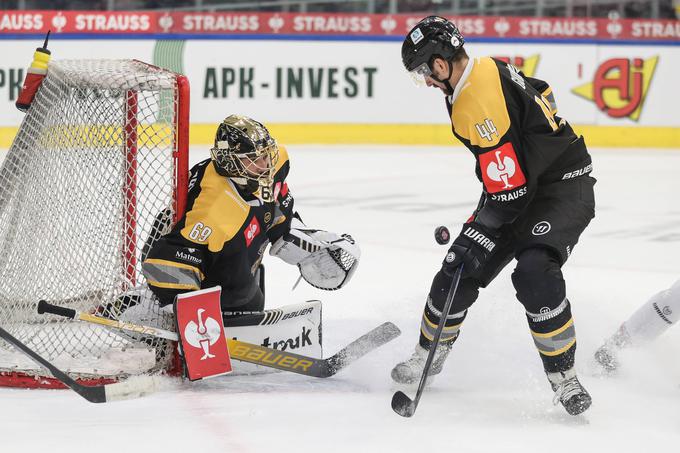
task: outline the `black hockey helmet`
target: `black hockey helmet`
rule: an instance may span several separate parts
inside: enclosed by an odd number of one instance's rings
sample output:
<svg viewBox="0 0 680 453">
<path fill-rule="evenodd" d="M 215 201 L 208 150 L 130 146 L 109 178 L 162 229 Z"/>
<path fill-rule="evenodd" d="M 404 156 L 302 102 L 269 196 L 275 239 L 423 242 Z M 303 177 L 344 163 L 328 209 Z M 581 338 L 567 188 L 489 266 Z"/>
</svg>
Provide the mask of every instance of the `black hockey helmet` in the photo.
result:
<svg viewBox="0 0 680 453">
<path fill-rule="evenodd" d="M 426 76 L 432 77 L 432 69 L 431 64 L 436 56 L 450 62 L 456 53 L 464 44 L 464 39 L 456 26 L 444 17 L 436 16 L 428 16 L 415 25 L 407 35 L 402 45 L 402 59 L 404 66 L 411 74 L 417 82 L 423 83 Z"/>
<path fill-rule="evenodd" d="M 265 201 L 273 201 L 273 179 L 276 163 L 278 162 L 279 152 L 276 142 L 262 123 L 241 115 L 230 115 L 221 122 L 216 131 L 214 146 L 211 150 L 212 159 L 217 173 L 223 176 L 231 178 L 234 182 L 254 192 L 259 188 L 261 198 Z"/>
</svg>

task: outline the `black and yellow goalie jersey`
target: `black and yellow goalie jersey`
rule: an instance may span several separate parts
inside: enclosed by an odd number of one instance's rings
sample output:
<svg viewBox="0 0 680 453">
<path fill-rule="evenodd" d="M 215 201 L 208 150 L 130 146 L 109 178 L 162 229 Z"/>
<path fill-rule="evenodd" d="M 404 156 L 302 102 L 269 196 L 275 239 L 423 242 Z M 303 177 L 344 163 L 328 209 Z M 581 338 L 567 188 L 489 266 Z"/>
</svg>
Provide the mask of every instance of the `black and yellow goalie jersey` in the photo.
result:
<svg viewBox="0 0 680 453">
<path fill-rule="evenodd" d="M 264 299 L 255 276 L 258 267 L 268 244 L 275 241 L 290 229 L 294 201 L 286 183 L 289 166 L 288 153 L 281 145 L 274 177 L 274 202 L 264 202 L 254 193 L 249 193 L 230 179 L 218 174 L 211 159 L 204 160 L 191 169 L 186 213 L 167 235 L 155 242 L 143 264 L 143 271 L 150 288 L 158 298 L 162 306 L 172 303 L 178 293 L 221 285 L 222 289 L 221 302 L 223 309 L 238 307 Z"/>
<path fill-rule="evenodd" d="M 529 203 L 541 186 L 588 173 L 593 166 L 582 137 L 577 137 L 569 124 L 558 116 L 551 88 L 545 81 L 527 77 L 515 67 L 490 57 L 470 59 L 452 95 L 446 98 L 454 135 L 474 154 L 477 161 L 476 174 L 484 186 L 482 201 L 475 220 L 494 230 L 504 224 L 513 222 Z"/>
</svg>

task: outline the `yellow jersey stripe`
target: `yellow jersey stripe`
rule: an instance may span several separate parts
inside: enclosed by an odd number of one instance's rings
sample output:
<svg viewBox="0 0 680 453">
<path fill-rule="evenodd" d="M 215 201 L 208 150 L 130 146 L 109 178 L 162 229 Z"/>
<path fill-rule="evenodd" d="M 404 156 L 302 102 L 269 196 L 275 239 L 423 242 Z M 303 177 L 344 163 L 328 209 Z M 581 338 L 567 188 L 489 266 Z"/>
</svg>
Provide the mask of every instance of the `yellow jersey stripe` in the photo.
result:
<svg viewBox="0 0 680 453">
<path fill-rule="evenodd" d="M 569 328 L 574 323 L 573 318 L 569 318 L 571 319 L 561 327 L 551 332 L 545 333 L 537 333 L 532 330 L 531 333 L 534 337 L 541 338 L 551 338 L 563 332 Z"/>
</svg>

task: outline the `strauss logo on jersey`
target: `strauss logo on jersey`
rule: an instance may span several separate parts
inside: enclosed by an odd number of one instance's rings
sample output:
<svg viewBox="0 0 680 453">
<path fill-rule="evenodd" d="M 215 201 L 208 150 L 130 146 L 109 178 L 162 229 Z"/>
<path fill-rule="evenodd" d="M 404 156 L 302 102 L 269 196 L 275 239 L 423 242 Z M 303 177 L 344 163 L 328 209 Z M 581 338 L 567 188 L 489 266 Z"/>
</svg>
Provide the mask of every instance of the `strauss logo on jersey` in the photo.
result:
<svg viewBox="0 0 680 453">
<path fill-rule="evenodd" d="M 256 217 L 253 217 L 251 221 L 244 231 L 244 234 L 246 242 L 246 246 L 250 246 L 254 238 L 260 233 L 261 229 L 260 225 Z"/>
<path fill-rule="evenodd" d="M 508 191 L 523 185 L 526 183 L 526 179 L 518 162 L 517 156 L 511 142 L 509 142 L 491 151 L 479 155 L 479 162 L 482 173 L 482 178 L 488 193 L 493 194 L 499 192 Z"/>
</svg>

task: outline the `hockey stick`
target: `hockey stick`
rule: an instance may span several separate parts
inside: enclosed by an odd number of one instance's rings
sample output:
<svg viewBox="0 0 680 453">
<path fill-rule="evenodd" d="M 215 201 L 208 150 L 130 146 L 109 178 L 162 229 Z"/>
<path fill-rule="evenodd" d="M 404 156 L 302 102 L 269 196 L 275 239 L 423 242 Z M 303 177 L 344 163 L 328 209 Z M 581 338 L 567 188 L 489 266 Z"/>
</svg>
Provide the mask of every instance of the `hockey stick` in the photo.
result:
<svg viewBox="0 0 680 453">
<path fill-rule="evenodd" d="M 85 399 L 94 403 L 100 403 L 139 397 L 155 391 L 159 384 L 156 376 L 139 376 L 127 381 L 95 386 L 88 386 L 82 385 L 35 352 L 4 329 L 0 327 L 0 337 L 17 349 L 24 353 L 35 362 L 48 370 L 57 379 L 63 383 Z"/>
<path fill-rule="evenodd" d="M 267 367 L 319 378 L 326 378 L 334 375 L 369 352 L 385 344 L 400 335 L 400 331 L 397 326 L 390 322 L 386 322 L 358 338 L 330 357 L 325 359 L 320 359 L 252 344 L 233 339 L 227 338 L 227 343 L 230 355 L 234 359 Z M 175 341 L 179 339 L 176 332 L 158 328 L 114 320 L 76 311 L 76 310 L 53 305 L 41 300 L 38 305 L 39 314 L 50 313 L 81 321 L 98 324 L 112 328 L 165 339 Z"/>
<path fill-rule="evenodd" d="M 454 274 L 451 286 L 446 299 L 441 318 L 436 329 L 424 367 L 414 400 L 411 400 L 406 394 L 401 391 L 394 393 L 391 403 L 393 410 L 402 417 L 411 417 L 415 412 L 423 392 L 428 375 L 445 323 L 459 284 L 463 268 L 462 263 Z"/>
</svg>

